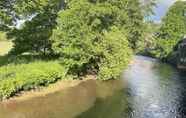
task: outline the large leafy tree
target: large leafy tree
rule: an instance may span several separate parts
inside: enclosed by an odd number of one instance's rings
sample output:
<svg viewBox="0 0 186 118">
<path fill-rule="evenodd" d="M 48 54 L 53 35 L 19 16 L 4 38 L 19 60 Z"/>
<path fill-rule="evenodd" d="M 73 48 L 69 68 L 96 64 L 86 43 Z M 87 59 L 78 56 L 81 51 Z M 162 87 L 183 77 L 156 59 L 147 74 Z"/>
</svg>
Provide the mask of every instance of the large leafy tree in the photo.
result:
<svg viewBox="0 0 186 118">
<path fill-rule="evenodd" d="M 129 47 L 129 41 L 131 47 L 135 48 L 138 40 L 141 36 L 143 21 L 143 15 L 141 11 L 140 2 L 137 0 L 103 0 L 71 0 L 67 5 L 67 9 L 60 12 L 57 21 L 57 26 L 53 33 L 52 40 L 53 44 L 52 46 L 54 51 L 62 57 L 62 62 L 66 64 L 63 65 L 68 65 L 70 72 L 75 73 L 79 73 L 84 71 L 93 71 L 97 74 L 99 78 L 104 79 L 117 78 L 120 73 L 127 63 L 128 63 L 131 52 L 131 50 Z"/>
<path fill-rule="evenodd" d="M 169 10 L 166 15 L 163 19 L 161 28 L 157 35 L 157 50 L 155 51 L 155 55 L 160 58 L 163 59 L 165 59 L 174 51 L 175 47 L 177 44 L 182 38 L 186 33 L 186 2 L 184 1 L 177 1 Z"/>
<path fill-rule="evenodd" d="M 142 11 L 143 11 L 141 7 L 141 4 L 139 0 L 127 0 L 127 3 L 125 8 L 125 12 L 126 12 L 128 17 L 127 20 L 126 28 L 128 31 L 128 36 L 127 36 L 130 43 L 130 47 L 131 47 L 135 50 L 137 50 L 138 49 L 140 45 L 139 45 L 142 40 L 143 42 L 143 36 L 142 38 L 144 31 L 143 29 L 144 25 L 144 17 L 145 17 Z"/>
<path fill-rule="evenodd" d="M 51 51 L 49 37 L 51 36 L 53 28 L 55 27 L 56 23 L 57 14 L 59 10 L 63 9 L 64 5 L 64 1 L 58 0 L 52 0 L 54 1 L 46 0 L 34 0 L 30 1 L 26 0 L 11 0 L 13 1 L 7 0 L 7 5 L 11 6 L 8 10 L 5 6 L 4 8 L 0 10 L 0 12 L 6 11 L 12 14 L 8 14 L 4 15 L 7 16 L 4 18 L 2 14 L 0 18 L 2 26 L 6 26 L 9 28 L 8 32 L 9 38 L 13 39 L 14 45 L 14 47 L 12 51 L 14 54 L 21 54 L 25 52 L 30 52 L 45 53 Z M 20 20 L 24 20 L 26 22 L 21 25 L 21 27 L 16 27 L 16 25 L 20 23 Z"/>
</svg>

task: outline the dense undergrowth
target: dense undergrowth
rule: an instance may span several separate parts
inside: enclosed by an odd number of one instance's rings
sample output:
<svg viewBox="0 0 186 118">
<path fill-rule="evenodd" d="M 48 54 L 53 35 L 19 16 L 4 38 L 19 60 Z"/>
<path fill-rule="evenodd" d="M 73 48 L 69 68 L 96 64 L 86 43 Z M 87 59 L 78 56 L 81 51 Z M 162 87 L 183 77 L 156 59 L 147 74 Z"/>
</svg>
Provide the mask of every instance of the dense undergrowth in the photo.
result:
<svg viewBox="0 0 186 118">
<path fill-rule="evenodd" d="M 55 82 L 60 79 L 65 79 L 66 71 L 60 64 L 58 61 L 50 61 L 46 62 L 39 61 L 35 62 L 31 62 L 33 63 L 14 65 L 16 64 L 4 66 L 0 67 L 0 97 L 1 99 L 5 99 L 10 97 L 21 91 L 27 91 L 25 90 L 35 89 L 41 86 L 46 86 L 50 84 Z"/>
</svg>

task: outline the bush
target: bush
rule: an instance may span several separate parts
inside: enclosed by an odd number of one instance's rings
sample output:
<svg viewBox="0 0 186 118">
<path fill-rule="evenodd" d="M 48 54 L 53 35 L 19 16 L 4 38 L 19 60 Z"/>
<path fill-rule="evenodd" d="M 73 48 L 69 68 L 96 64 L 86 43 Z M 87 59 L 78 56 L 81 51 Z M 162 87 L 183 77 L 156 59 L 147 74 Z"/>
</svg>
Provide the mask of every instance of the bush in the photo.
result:
<svg viewBox="0 0 186 118">
<path fill-rule="evenodd" d="M 98 78 L 104 80 L 111 79 L 115 79 L 119 76 L 121 71 L 125 68 L 131 53 L 127 39 L 128 35 L 128 30 L 122 30 L 125 29 L 128 16 L 123 7 L 125 6 L 126 2 L 125 0 L 115 1 L 108 1 L 110 0 L 102 1 L 97 1 L 97 2 L 86 0 L 72 0 L 68 5 L 67 9 L 59 13 L 57 21 L 57 26 L 53 33 L 52 39 L 52 47 L 55 53 L 60 55 L 62 62 L 68 69 L 68 73 L 72 74 L 76 76 L 81 76 L 84 74 L 93 74 L 98 75 Z"/>
<path fill-rule="evenodd" d="M 103 79 L 101 80 L 110 79 L 115 79 L 119 78 L 120 73 L 121 74 L 125 67 L 127 67 L 129 60 L 132 54 L 132 52 L 130 48 L 129 49 L 129 44 L 126 37 L 122 32 L 117 29 L 113 29 L 113 30 L 104 34 L 104 39 L 102 43 L 101 44 L 103 56 L 102 57 L 100 65 L 99 63 L 99 68 L 98 79 Z"/>
<path fill-rule="evenodd" d="M 38 87 L 42 86 L 46 86 L 51 83 L 55 82 L 59 79 L 64 79 L 66 72 L 64 68 L 56 61 L 52 62 L 34 62 L 29 64 L 13 65 L 5 66 L 0 68 L 0 97 L 1 99 L 5 99 L 10 97 L 14 95 L 20 91 L 25 90 L 35 89 Z"/>
</svg>

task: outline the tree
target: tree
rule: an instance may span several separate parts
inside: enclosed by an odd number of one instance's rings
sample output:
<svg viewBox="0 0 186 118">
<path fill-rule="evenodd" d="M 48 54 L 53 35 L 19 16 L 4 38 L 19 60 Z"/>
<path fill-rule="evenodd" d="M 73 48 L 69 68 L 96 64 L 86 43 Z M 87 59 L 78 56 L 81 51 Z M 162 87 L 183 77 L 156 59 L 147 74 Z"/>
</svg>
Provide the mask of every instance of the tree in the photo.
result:
<svg viewBox="0 0 186 118">
<path fill-rule="evenodd" d="M 130 47 L 135 50 L 138 50 L 139 46 L 139 44 L 142 40 L 143 42 L 143 36 L 142 38 L 144 31 L 144 15 L 141 8 L 141 4 L 139 0 L 128 0 L 127 3 L 125 12 L 126 12 L 128 17 L 127 21 L 126 28 L 128 31 L 128 37 L 127 35 L 130 45 Z"/>
<path fill-rule="evenodd" d="M 19 22 L 19 19 L 23 19 L 27 21 L 20 27 L 19 28 L 15 27 L 11 28 L 8 33 L 9 38 L 13 39 L 14 45 L 14 46 L 11 52 L 14 54 L 21 54 L 25 52 L 40 53 L 46 54 L 46 52 L 51 52 L 51 43 L 49 39 L 52 33 L 52 31 L 56 24 L 56 20 L 58 11 L 62 9 L 64 4 L 63 5 L 64 1 L 58 0 L 50 1 L 46 0 L 28 1 L 25 0 L 21 1 L 15 1 L 14 5 L 13 5 L 15 9 L 12 11 L 16 14 L 17 18 L 17 22 Z M 26 20 L 28 17 L 30 17 L 30 20 Z"/>
<path fill-rule="evenodd" d="M 149 17 L 154 14 L 154 10 L 153 12 L 154 8 L 155 6 L 156 8 L 157 0 L 141 0 L 142 3 L 141 8 L 142 6 L 142 11 L 145 17 Z"/>
<path fill-rule="evenodd" d="M 128 27 L 129 19 L 129 12 L 126 12 L 126 4 L 130 1 L 124 0 L 107 0 L 103 1 L 95 0 L 71 0 L 67 5 L 67 9 L 59 13 L 57 21 L 57 26 L 54 31 L 51 39 L 53 43 L 52 42 L 52 47 L 55 53 L 60 55 L 63 65 L 66 65 L 69 69 L 69 73 L 76 74 L 80 75 L 84 73 L 81 72 L 89 73 L 93 73 L 97 75 L 99 79 L 109 79 L 113 78 L 116 79 L 121 72 L 123 68 L 125 68 L 129 60 L 131 55 L 131 50 L 127 38 L 128 34 L 127 34 L 129 26 Z"/>
<path fill-rule="evenodd" d="M 169 56 L 174 52 L 174 48 L 177 44 L 182 38 L 186 33 L 186 2 L 184 1 L 177 1 L 169 10 L 166 15 L 163 19 L 162 24 L 160 30 L 157 35 L 157 44 L 156 49 L 154 53 L 155 56 L 162 59 L 166 59 Z"/>
<path fill-rule="evenodd" d="M 52 33 L 52 29 L 54 28 L 56 24 L 55 19 L 56 21 L 56 14 L 53 14 L 47 11 L 44 11 L 46 12 L 42 14 L 38 14 L 30 21 L 26 21 L 23 26 L 19 29 L 16 28 L 12 30 L 12 31 L 8 33 L 9 37 L 9 38 L 13 39 L 14 46 L 11 52 L 13 54 L 21 54 L 25 52 L 40 53 L 46 54 L 47 52 L 50 53 L 51 51 L 51 43 L 49 40 L 50 37 Z"/>
</svg>

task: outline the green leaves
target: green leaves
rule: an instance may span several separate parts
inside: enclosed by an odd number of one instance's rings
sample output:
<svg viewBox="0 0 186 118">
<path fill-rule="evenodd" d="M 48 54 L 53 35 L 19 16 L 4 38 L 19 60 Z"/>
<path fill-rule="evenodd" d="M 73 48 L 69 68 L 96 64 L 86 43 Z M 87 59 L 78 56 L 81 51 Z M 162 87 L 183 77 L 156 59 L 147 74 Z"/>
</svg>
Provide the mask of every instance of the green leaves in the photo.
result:
<svg viewBox="0 0 186 118">
<path fill-rule="evenodd" d="M 129 44 L 125 35 L 124 32 L 121 31 L 115 27 L 111 31 L 107 32 L 104 33 L 103 41 L 100 45 L 102 49 L 103 57 L 100 62 L 99 65 L 98 79 L 103 79 L 101 80 L 110 79 L 118 79 L 120 75 L 124 69 L 126 67 L 127 67 L 129 60 L 131 59 L 132 51 L 129 47 Z"/>
<path fill-rule="evenodd" d="M 171 55 L 174 50 L 174 48 L 177 44 L 182 38 L 186 33 L 186 15 L 185 17 L 184 13 L 186 9 L 186 2 L 184 1 L 177 1 L 169 10 L 168 12 L 164 18 L 162 22 L 162 25 L 158 34 L 157 39 L 157 43 L 156 50 L 153 52 L 158 58 L 165 59 L 170 55 Z"/>
<path fill-rule="evenodd" d="M 26 52 L 33 53 L 38 53 L 43 54 L 50 53 L 52 52 L 51 47 L 51 43 L 49 39 L 52 34 L 52 30 L 53 30 L 56 24 L 56 20 L 58 11 L 61 10 L 61 3 L 63 3 L 59 0 L 52 0 L 54 1 L 46 0 L 32 0 L 26 1 L 28 0 L 24 0 L 22 1 L 18 1 L 14 4 L 15 10 L 14 10 L 19 17 L 21 20 L 21 18 L 25 20 L 25 17 L 29 16 L 30 18 L 31 16 L 30 20 L 26 20 L 24 24 L 22 24 L 20 28 L 15 28 L 8 32 L 9 37 L 12 38 L 15 45 L 11 52 L 14 54 L 18 55 Z"/>
<path fill-rule="evenodd" d="M 127 64 L 129 60 L 131 53 L 127 39 L 125 33 L 123 29 L 126 27 L 126 23 L 128 17 L 123 6 L 125 6 L 125 0 L 120 0 L 120 2 L 105 0 L 107 1 L 94 1 L 94 2 L 87 0 L 71 0 L 67 5 L 69 9 L 62 11 L 58 14 L 57 25 L 56 29 L 54 29 L 53 34 L 51 39 L 52 43 L 52 48 L 54 52 L 60 55 L 62 63 L 69 69 L 69 73 L 80 76 L 84 74 L 91 73 L 98 74 L 98 79 L 116 79 L 120 74 L 122 70 Z M 121 2 L 123 4 L 118 4 Z"/>
</svg>

